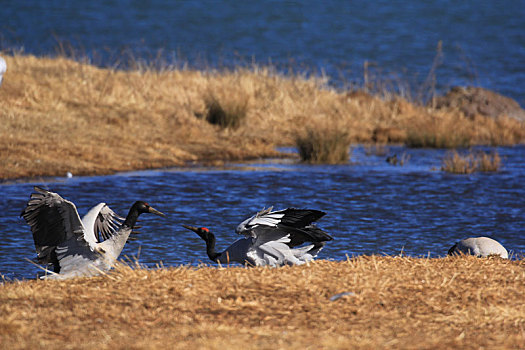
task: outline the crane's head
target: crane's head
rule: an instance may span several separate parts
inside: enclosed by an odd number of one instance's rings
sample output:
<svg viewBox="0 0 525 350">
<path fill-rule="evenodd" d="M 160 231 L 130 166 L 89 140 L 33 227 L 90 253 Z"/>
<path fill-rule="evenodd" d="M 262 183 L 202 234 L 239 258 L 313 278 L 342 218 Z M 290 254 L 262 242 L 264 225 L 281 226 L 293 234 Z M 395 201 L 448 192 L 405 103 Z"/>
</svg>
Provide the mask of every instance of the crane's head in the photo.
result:
<svg viewBox="0 0 525 350">
<path fill-rule="evenodd" d="M 139 216 L 144 213 L 150 213 L 164 217 L 166 215 L 152 207 L 147 203 L 143 201 L 136 201 L 132 206 L 129 211 L 127 216 L 123 224 L 123 226 L 129 227 L 133 229 Z"/>
<path fill-rule="evenodd" d="M 167 216 L 163 213 L 150 206 L 147 202 L 141 201 L 136 201 L 133 206 L 134 207 L 136 208 L 139 214 L 146 213 L 150 213 L 164 217 L 166 217 Z"/>
<path fill-rule="evenodd" d="M 182 225 L 183 227 L 196 233 L 206 242 L 206 249 L 208 257 L 213 261 L 217 263 L 217 260 L 222 254 L 215 251 L 215 237 L 213 233 L 207 228 L 203 227 L 197 227 L 186 225 Z"/>
<path fill-rule="evenodd" d="M 214 240 L 214 236 L 207 227 L 197 227 L 186 225 L 182 225 L 183 227 L 196 233 L 204 240 L 207 242 Z"/>
</svg>

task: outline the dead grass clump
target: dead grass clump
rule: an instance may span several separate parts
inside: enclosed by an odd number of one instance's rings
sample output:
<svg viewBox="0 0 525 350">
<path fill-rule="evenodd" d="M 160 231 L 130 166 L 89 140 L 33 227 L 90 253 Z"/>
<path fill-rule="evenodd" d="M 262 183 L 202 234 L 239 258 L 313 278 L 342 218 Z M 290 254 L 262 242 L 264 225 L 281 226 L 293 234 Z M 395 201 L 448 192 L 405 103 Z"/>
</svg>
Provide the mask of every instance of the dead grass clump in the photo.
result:
<svg viewBox="0 0 525 350">
<path fill-rule="evenodd" d="M 470 152 L 464 155 L 460 155 L 456 150 L 450 152 L 444 157 L 441 169 L 443 171 L 459 174 L 470 174 L 477 171 L 484 172 L 494 172 L 498 171 L 501 165 L 501 159 L 497 151 L 490 154 L 483 152 Z"/>
<path fill-rule="evenodd" d="M 346 131 L 335 128 L 321 128 L 309 127 L 303 135 L 296 136 L 296 144 L 300 157 L 302 161 L 314 164 L 340 164 L 348 162 L 351 142 Z"/>
<path fill-rule="evenodd" d="M 447 154 L 443 160 L 443 163 L 441 169 L 443 171 L 459 174 L 468 174 L 473 173 L 476 169 L 476 161 L 474 155 L 471 153 L 462 157 L 456 150 Z"/>
<path fill-rule="evenodd" d="M 463 135 L 456 134 L 454 135 L 447 135 L 447 132 L 441 133 L 430 132 L 410 130 L 407 137 L 406 146 L 416 148 L 458 148 L 467 147 L 471 145 L 471 139 Z"/>
<path fill-rule="evenodd" d="M 205 99 L 205 103 L 207 110 L 206 119 L 210 124 L 217 125 L 224 129 L 229 128 L 234 129 L 238 129 L 241 124 L 246 118 L 248 107 L 248 98 L 243 98 L 231 99 L 229 100 L 220 98 L 216 95 L 210 93 Z"/>
<path fill-rule="evenodd" d="M 455 115 L 443 114 L 436 116 L 432 116 L 420 119 L 408 126 L 407 137 L 405 143 L 407 147 L 419 148 L 423 147 L 428 148 L 461 148 L 468 147 L 474 143 L 475 137 L 473 125 L 468 119 Z"/>
<path fill-rule="evenodd" d="M 478 167 L 479 171 L 484 172 L 498 172 L 501 166 L 501 159 L 498 153 L 494 152 L 490 154 L 482 152 L 478 156 Z"/>
</svg>

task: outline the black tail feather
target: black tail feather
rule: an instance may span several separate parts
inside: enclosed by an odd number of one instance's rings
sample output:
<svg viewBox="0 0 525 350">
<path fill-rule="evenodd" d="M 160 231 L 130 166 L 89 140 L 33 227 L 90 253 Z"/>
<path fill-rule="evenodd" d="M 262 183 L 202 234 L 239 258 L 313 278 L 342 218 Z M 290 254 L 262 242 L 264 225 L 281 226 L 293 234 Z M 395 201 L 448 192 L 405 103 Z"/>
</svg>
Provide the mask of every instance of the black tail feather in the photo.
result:
<svg viewBox="0 0 525 350">
<path fill-rule="evenodd" d="M 309 226 L 302 228 L 282 227 L 283 230 L 290 233 L 291 241 L 289 244 L 291 248 L 292 247 L 298 246 L 306 242 L 317 243 L 329 241 L 333 240 L 333 237 L 323 230 L 315 225 L 309 225 Z"/>
</svg>

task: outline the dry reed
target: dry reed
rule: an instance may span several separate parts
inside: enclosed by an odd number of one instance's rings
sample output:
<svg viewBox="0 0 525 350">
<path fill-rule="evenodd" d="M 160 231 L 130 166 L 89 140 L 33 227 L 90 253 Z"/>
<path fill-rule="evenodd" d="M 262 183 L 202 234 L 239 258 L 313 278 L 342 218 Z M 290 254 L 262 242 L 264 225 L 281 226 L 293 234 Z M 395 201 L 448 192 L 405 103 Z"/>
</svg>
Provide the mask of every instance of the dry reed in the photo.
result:
<svg viewBox="0 0 525 350">
<path fill-rule="evenodd" d="M 478 163 L 478 167 L 479 171 L 484 172 L 494 172 L 499 171 L 499 170 L 501 166 L 501 159 L 498 153 L 496 152 L 491 153 L 493 154 L 488 154 L 483 152 L 479 154 Z"/>
<path fill-rule="evenodd" d="M 483 152 L 470 152 L 464 155 L 461 155 L 455 150 L 446 154 L 443 160 L 441 170 L 452 173 L 461 174 L 470 174 L 477 171 L 484 172 L 495 172 L 499 170 L 501 165 L 501 159 L 498 153 L 494 152 L 490 154 Z"/>
<path fill-rule="evenodd" d="M 217 97 L 215 94 L 210 93 L 205 99 L 205 103 L 208 110 L 206 117 L 207 121 L 212 124 L 217 125 L 224 129 L 228 128 L 237 129 L 246 117 L 247 111 L 248 99 L 244 99 L 237 97 L 231 101 Z"/>
<path fill-rule="evenodd" d="M 516 349 L 525 344 L 525 260 L 482 259 L 469 256 L 450 257 L 437 259 L 373 256 L 362 256 L 341 262 L 318 261 L 305 266 L 274 268 L 251 268 L 173 267 L 149 270 L 121 265 L 106 276 L 60 281 L 39 281 L 11 282 L 0 285 L 0 347 L 6 349 L 34 348 L 123 349 L 161 348 L 252 349 L 285 348 L 290 349 L 319 348 L 342 349 L 355 348 L 378 349 L 476 349 L 483 348 Z M 348 293 L 340 298 L 334 297 L 340 293 Z"/>
<path fill-rule="evenodd" d="M 296 144 L 300 157 L 302 161 L 314 164 L 338 164 L 347 163 L 349 159 L 350 146 L 351 142 L 346 131 L 336 127 L 326 128 L 309 127 L 304 134 L 297 136 L 296 140 Z"/>
<path fill-rule="evenodd" d="M 100 68 L 61 57 L 47 58 L 16 54 L 3 56 L 9 67 L 0 90 L 1 109 L 0 140 L 0 179 L 73 174 L 106 174 L 119 171 L 181 165 L 189 162 L 232 161 L 280 155 L 274 147 L 294 145 L 298 133 L 307 125 L 314 125 L 317 120 L 338 121 L 352 143 L 367 142 L 406 142 L 412 146 L 448 147 L 477 144 L 513 144 L 525 141 L 525 124 L 503 117 L 495 119 L 481 117 L 467 118 L 453 110 L 434 110 L 413 104 L 400 97 L 380 97 L 361 92 L 343 92 L 327 87 L 325 79 L 296 75 L 284 76 L 269 67 L 240 68 L 234 71 L 206 72 L 184 69 L 159 69 L 142 63 L 136 70 L 126 71 Z M 223 110 L 238 108 L 245 115 L 237 128 L 218 128 L 195 115 L 206 116 L 210 110 L 209 97 L 211 92 Z"/>
</svg>

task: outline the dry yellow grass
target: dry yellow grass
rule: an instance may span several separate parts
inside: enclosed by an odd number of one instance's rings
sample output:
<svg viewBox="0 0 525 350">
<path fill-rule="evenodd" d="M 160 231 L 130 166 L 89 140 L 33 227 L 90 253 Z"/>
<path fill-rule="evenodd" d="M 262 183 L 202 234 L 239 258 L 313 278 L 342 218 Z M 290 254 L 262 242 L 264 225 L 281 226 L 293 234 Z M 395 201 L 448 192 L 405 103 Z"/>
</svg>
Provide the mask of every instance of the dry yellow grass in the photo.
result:
<svg viewBox="0 0 525 350">
<path fill-rule="evenodd" d="M 302 161 L 314 164 L 336 164 L 347 163 L 349 159 L 350 145 L 351 143 L 348 137 L 348 133 L 344 128 L 340 129 L 335 126 L 331 126 L 328 128 L 309 126 L 303 135 L 298 135 L 296 139 L 296 144 L 300 157 Z"/>
<path fill-rule="evenodd" d="M 68 170 L 74 174 L 104 174 L 120 171 L 172 166 L 194 161 L 224 161 L 276 156 L 275 146 L 294 145 L 295 137 L 313 125 L 328 127 L 334 125 L 347 132 L 351 142 L 408 142 L 417 145 L 429 145 L 427 139 L 441 139 L 441 135 L 454 135 L 453 139 L 470 144 L 511 144 L 525 141 L 525 124 L 509 118 L 492 119 L 483 117 L 467 118 L 456 111 L 438 111 L 412 104 L 401 98 L 384 99 L 361 92 L 341 92 L 327 87 L 326 81 L 300 76 L 283 76 L 266 67 L 217 72 L 206 72 L 191 70 L 157 70 L 146 68 L 129 71 L 105 69 L 63 58 L 39 58 L 27 55 L 4 56 L 9 67 L 0 90 L 0 136 L 0 179 L 50 175 L 64 175 Z M 245 116 L 237 129 L 223 128 L 209 124 L 204 117 L 208 112 L 206 102 L 210 94 L 222 104 L 234 110 L 241 108 Z"/>
<path fill-rule="evenodd" d="M 461 155 L 455 150 L 446 154 L 443 160 L 441 170 L 452 173 L 461 174 L 470 174 L 477 171 L 484 172 L 492 172 L 499 171 L 501 164 L 501 159 L 497 151 L 490 154 L 481 151 L 477 152 L 470 152 L 464 155 Z"/>
<path fill-rule="evenodd" d="M 407 349 L 477 349 L 481 348 L 518 349 L 525 345 L 525 260 L 510 261 L 497 258 L 482 259 L 466 256 L 435 259 L 374 256 L 363 256 L 340 262 L 317 261 L 309 265 L 279 268 L 249 268 L 173 267 L 154 270 L 137 269 L 121 266 L 106 276 L 60 281 L 43 281 L 7 282 L 0 286 L 0 347 L 4 349 L 30 348 L 121 349 L 155 348 L 206 349 L 294 349 L 317 348 L 344 349 L 354 348 L 377 349 L 384 348 Z M 329 299 L 342 291 L 352 293 L 335 301 Z"/>
</svg>

